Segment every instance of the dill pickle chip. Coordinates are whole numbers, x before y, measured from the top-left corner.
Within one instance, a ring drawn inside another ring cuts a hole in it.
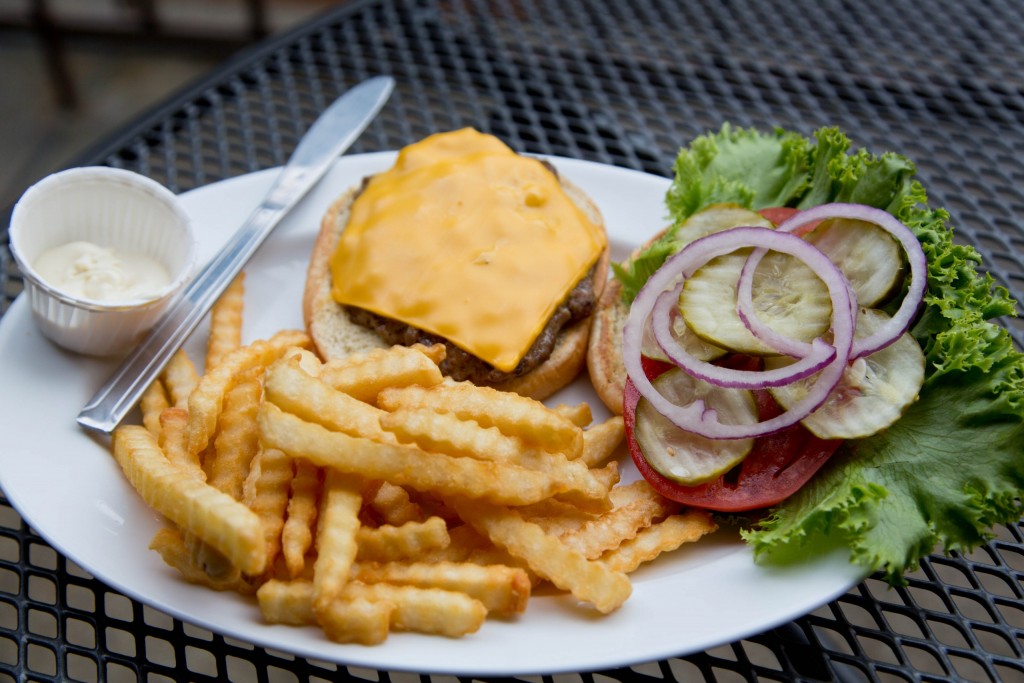
[[[897,242],[883,229],[871,223],[844,219],[833,219],[825,222],[803,237],[828,256],[846,277],[853,289],[861,306],[873,307],[887,299],[902,281],[903,269],[902,251]]]
[[[768,252],[755,269],[752,291],[754,309],[762,321],[781,335],[806,342],[824,334],[830,328],[832,309],[828,289],[812,270],[799,260],[787,254]],[[685,321],[694,333],[709,343],[734,351],[756,355],[770,355],[778,353],[750,332],[737,313],[737,282],[751,249],[743,249],[711,260],[699,269],[686,281],[679,299],[679,309]]]
[[[867,437],[892,425],[917,398],[924,380],[925,357],[917,341],[908,333],[904,333],[896,342],[872,354],[849,363],[840,381],[823,404],[802,421],[803,425],[820,439],[850,439]],[[787,385],[769,389],[774,398],[785,408],[800,400],[817,377],[812,376]],[[890,316],[876,309],[861,309],[857,322],[856,337],[866,336],[882,325]],[[789,362],[789,358],[772,358],[765,361],[767,368],[779,367]]]
[[[644,398],[637,403],[634,436],[648,463],[663,476],[685,485],[695,485],[715,479],[743,460],[753,447],[754,439],[711,439],[682,430],[661,414]],[[701,398],[708,409],[715,410],[720,421],[733,424],[751,423],[758,421],[758,411],[752,392],[746,390],[720,388],[695,378],[677,368],[663,373],[652,382],[655,388],[674,403],[684,405]]]

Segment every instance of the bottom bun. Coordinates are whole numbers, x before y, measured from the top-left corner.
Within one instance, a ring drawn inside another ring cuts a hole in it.
[[[624,389],[627,377],[622,354],[622,339],[623,329],[630,312],[630,306],[623,301],[621,283],[613,278],[605,287],[597,303],[593,318],[588,346],[587,367],[595,392],[613,414],[620,416],[623,412]],[[633,252],[630,259],[655,242],[666,232],[667,228],[660,231]]]
[[[352,321],[344,307],[336,302],[331,294],[332,284],[330,260],[342,232],[349,219],[350,209],[359,189],[352,188],[338,198],[325,213],[308,267],[303,302],[303,312],[306,328],[320,356],[325,360],[340,359],[356,352],[390,346],[376,332]],[[572,381],[585,368],[591,325],[591,317],[574,322],[560,331],[553,351],[547,359],[526,374],[490,386],[540,400],[548,397]],[[598,209],[582,190],[563,179],[563,188],[576,204],[597,224],[603,226],[603,220]],[[595,266],[593,278],[595,296],[599,301],[608,280],[609,252],[606,248]]]
[[[599,299],[592,321],[587,357],[587,366],[593,388],[600,399],[614,415],[619,415],[623,413],[624,390],[627,376],[623,361],[621,340],[624,326],[629,314],[629,306],[623,302],[621,294],[621,285],[618,280],[613,279],[608,283]]]

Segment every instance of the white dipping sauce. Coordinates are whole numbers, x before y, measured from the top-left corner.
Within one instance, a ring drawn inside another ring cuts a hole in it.
[[[105,302],[115,302],[151,298],[171,281],[165,266],[158,261],[144,254],[103,247],[84,241],[74,241],[46,251],[33,264],[34,269],[50,286],[70,296]]]

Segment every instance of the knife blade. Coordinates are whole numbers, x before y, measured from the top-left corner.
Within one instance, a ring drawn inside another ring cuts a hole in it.
[[[394,78],[379,76],[367,80],[350,89],[327,108],[307,131],[262,201],[225,245],[188,285],[154,327],[82,409],[77,417],[77,423],[88,429],[109,433],[120,423],[189,335],[279,222],[325,174],[337,157],[349,148],[385,104],[394,88]]]

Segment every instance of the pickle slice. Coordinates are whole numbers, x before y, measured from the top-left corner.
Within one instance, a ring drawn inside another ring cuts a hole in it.
[[[634,436],[648,463],[663,476],[685,485],[696,485],[715,479],[743,460],[753,447],[754,439],[728,440],[714,440],[682,430],[661,414],[644,398],[637,403]],[[659,392],[674,403],[685,405],[703,398],[706,408],[716,410],[719,421],[739,425],[758,421],[757,407],[752,392],[745,390],[719,388],[691,376],[676,367],[658,376],[652,383]]]
[[[828,331],[832,313],[831,301],[827,287],[807,265],[787,254],[769,251],[754,270],[752,297],[754,309],[762,321],[781,335],[808,343]],[[679,301],[679,309],[688,326],[708,343],[735,351],[756,355],[773,355],[778,352],[758,339],[744,324],[737,312],[737,282],[751,249],[743,249],[714,259],[698,269],[685,283]]]
[[[852,362],[844,372],[843,377],[822,406],[801,421],[810,432],[823,439],[850,439],[867,437],[892,425],[917,398],[924,380],[925,357],[916,340],[908,333],[904,333],[897,341],[878,352]],[[770,389],[773,396],[785,409],[799,400],[815,380],[816,375],[787,385]],[[863,337],[878,329],[890,316],[876,309],[860,309],[857,322],[856,337]],[[792,361],[787,358],[771,358],[764,361],[767,368],[779,367]]]
[[[892,294],[902,280],[903,262],[901,249],[897,242],[883,229],[871,223],[844,219],[833,219],[824,222],[804,237],[830,258],[847,278],[857,296],[858,304],[870,308],[882,302]]]
[[[733,203],[720,203],[711,205],[692,215],[685,220],[676,231],[676,239],[682,244],[687,244],[701,237],[730,228],[743,226],[774,227],[773,223],[756,212]]]

